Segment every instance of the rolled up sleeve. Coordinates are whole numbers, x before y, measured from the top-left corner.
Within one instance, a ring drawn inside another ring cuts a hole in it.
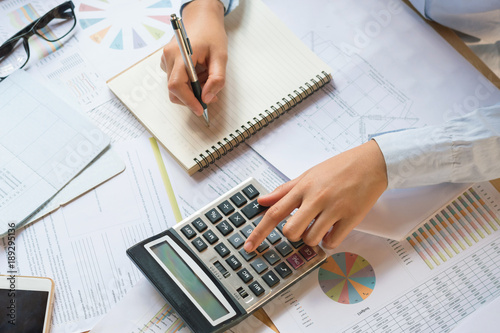
[[[463,183],[491,180],[500,177],[500,104],[486,108],[481,108],[465,116],[453,119],[441,125],[384,134],[375,138],[384,156],[386,162],[388,178],[388,188],[404,188],[435,184],[446,182]]]

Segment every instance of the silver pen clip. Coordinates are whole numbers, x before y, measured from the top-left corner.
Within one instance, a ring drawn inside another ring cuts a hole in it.
[[[184,25],[181,19],[180,21],[179,19],[180,23],[179,25],[182,38],[187,48],[189,55],[192,55],[193,53],[191,45],[185,29]]]

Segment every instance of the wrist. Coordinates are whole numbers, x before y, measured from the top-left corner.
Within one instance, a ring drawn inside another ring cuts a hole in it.
[[[198,13],[204,13],[208,12],[224,16],[226,8],[225,8],[223,3],[219,0],[195,0],[185,3],[181,7],[181,16],[187,15],[195,11]]]
[[[379,184],[384,190],[387,188],[388,184],[387,168],[384,156],[378,144],[375,140],[371,140],[365,143],[368,149],[369,161],[372,161],[371,168],[372,166],[372,170],[371,170],[374,181],[379,183]]]

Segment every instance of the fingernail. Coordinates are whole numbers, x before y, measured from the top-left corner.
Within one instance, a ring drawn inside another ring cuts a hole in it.
[[[253,243],[251,241],[247,241],[244,245],[244,250],[247,252],[251,252],[251,250],[253,247]]]
[[[200,110],[196,109],[192,109],[192,111],[196,116],[201,117],[203,114],[203,109]]]
[[[216,95],[210,92],[208,94],[207,92],[205,99],[205,103],[207,104],[211,102],[215,96]]]

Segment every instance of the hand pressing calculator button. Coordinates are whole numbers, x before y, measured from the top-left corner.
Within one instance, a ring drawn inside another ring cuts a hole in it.
[[[258,197],[269,192],[254,179],[250,178],[229,191],[168,230],[142,241],[126,251],[129,256],[143,273],[176,311],[192,331],[205,333],[222,332],[227,330],[304,276],[312,271],[326,260],[326,255],[320,247],[309,247],[301,241],[291,242],[284,236],[282,231],[287,219],[282,220],[255,251],[248,254],[243,248],[244,242],[261,220],[267,209],[258,203]]]

